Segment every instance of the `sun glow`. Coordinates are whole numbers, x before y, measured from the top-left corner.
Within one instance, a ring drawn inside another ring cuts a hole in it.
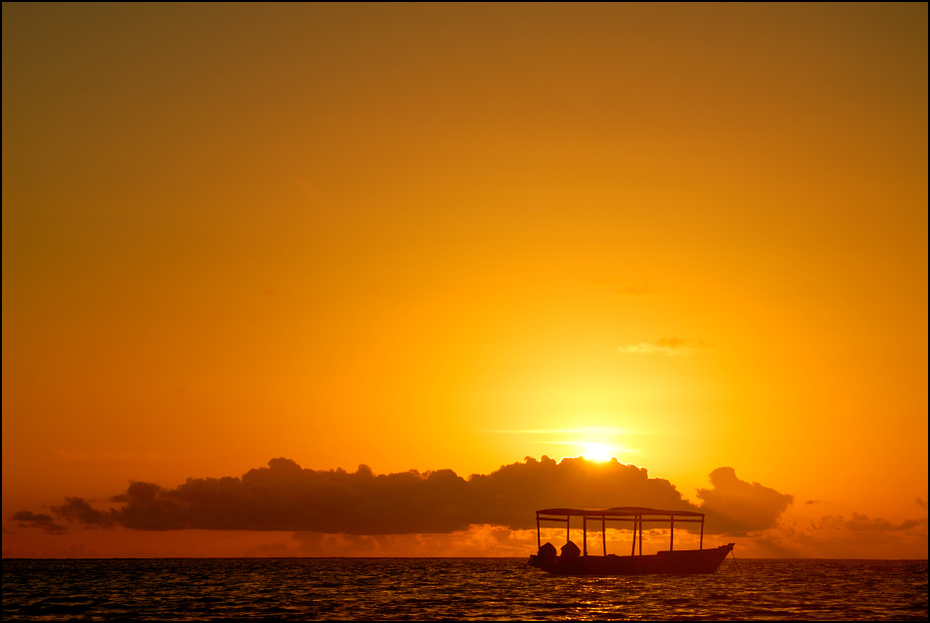
[[[585,451],[583,455],[585,459],[593,461],[604,462],[611,460],[613,457],[613,451],[609,446],[599,443],[589,443],[585,445]]]

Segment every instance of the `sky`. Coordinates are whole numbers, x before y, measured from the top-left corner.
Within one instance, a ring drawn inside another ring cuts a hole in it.
[[[705,512],[707,545],[736,542],[736,554],[749,557],[927,558],[928,19],[926,4],[3,4],[2,140],[3,186],[3,557],[419,555],[525,556],[536,551],[536,508],[637,505]]]

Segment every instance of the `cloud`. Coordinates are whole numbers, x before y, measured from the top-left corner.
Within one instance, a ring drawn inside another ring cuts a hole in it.
[[[693,339],[670,337],[672,338],[662,338],[654,342],[643,342],[617,347],[618,351],[625,354],[639,354],[643,355],[656,354],[663,354],[667,356],[688,356],[700,352],[710,350],[711,346],[704,341],[699,339]]]
[[[745,542],[745,546],[753,549],[755,556],[805,557],[820,558],[868,558],[891,559],[897,558],[926,559],[928,536],[928,518],[924,517],[894,522],[879,518],[873,519],[863,514],[853,513],[850,518],[828,515],[816,520],[808,520],[780,526],[776,529],[765,533],[754,542]]]
[[[46,514],[37,514],[30,511],[20,511],[13,514],[11,518],[12,520],[20,522],[20,527],[35,527],[40,528],[52,534],[63,533],[67,531],[66,527],[55,522],[53,516]]]
[[[511,530],[535,529],[535,510],[550,507],[588,507],[636,506],[691,511],[702,510],[685,499],[668,480],[649,477],[646,469],[613,461],[599,463],[571,457],[559,462],[544,456],[540,461],[530,457],[485,475],[475,474],[466,479],[449,470],[376,475],[364,464],[353,474],[340,470],[320,471],[305,469],[286,457],[270,460],[267,467],[251,470],[241,477],[189,479],[175,489],[165,489],[154,483],[131,482],[126,492],[110,499],[121,506],[101,512],[82,498],[67,498],[64,505],[51,507],[54,515],[70,523],[92,527],[120,526],[138,530],[208,529],[213,530],[279,530],[327,534],[372,535],[446,533],[469,530],[474,525],[502,526]],[[708,518],[705,532],[730,534],[772,526],[792,498],[768,488],[739,481],[731,468],[721,468],[710,475],[715,488],[701,493]],[[56,526],[51,515],[32,515],[25,511],[14,516],[49,530]],[[736,505],[733,517],[727,514],[729,504]]]
[[[882,533],[904,531],[922,528],[926,533],[927,518],[905,520],[898,523],[890,522],[884,519],[871,519],[865,515],[853,513],[851,519],[846,519],[842,516],[826,516],[822,518],[818,529],[827,530],[866,533]]]
[[[111,497],[109,507],[73,496],[41,513],[24,510],[10,516],[22,528],[41,530],[57,537],[43,540],[44,555],[72,555],[66,547],[90,542],[94,555],[154,555],[187,539],[187,555],[408,556],[524,555],[536,542],[535,510],[550,507],[606,507],[624,505],[706,512],[705,547],[711,535],[739,536],[739,550],[752,557],[893,558],[926,558],[927,517],[891,521],[855,513],[850,516],[825,516],[815,520],[789,513],[794,497],[758,483],[741,480],[731,466],[712,471],[709,485],[688,502],[668,480],[650,477],[645,469],[612,461],[600,464],[582,459],[526,459],[487,474],[463,478],[448,470],[377,475],[363,465],[354,474],[342,470],[314,471],[282,457],[238,477],[189,479],[177,488],[165,488],[149,482],[131,482],[124,493]],[[654,547],[667,549],[667,535],[656,533]],[[697,545],[697,533],[687,532],[680,543]],[[5,546],[26,532],[6,531]],[[112,534],[115,545],[102,545],[105,534]],[[93,529],[89,532],[73,531],[68,537],[69,526]],[[252,552],[230,549],[235,541]],[[166,530],[184,530],[169,537]],[[617,533],[618,544],[628,537]],[[698,529],[690,524],[681,531]],[[921,496],[916,505],[927,504]]]
[[[793,501],[793,496],[784,494],[755,482],[750,484],[737,478],[733,467],[721,467],[709,474],[713,489],[700,489],[696,494],[704,503],[701,509],[707,514],[706,522],[722,534],[737,536],[746,536],[749,532],[764,530],[775,526],[779,517]]]
[[[73,498],[67,497],[64,505],[52,507],[53,512],[70,523],[78,523],[95,527],[109,527],[114,523],[109,514],[103,512],[93,508],[89,503],[82,498]]]
[[[428,556],[446,557],[450,556],[467,557],[478,555],[488,555],[510,557],[523,557],[537,548],[537,535],[535,529],[518,531],[510,530],[500,526],[478,525],[467,530],[447,533],[385,535],[355,535],[302,532],[294,533],[294,538],[299,544],[296,551],[286,553],[293,555],[314,556],[354,556],[377,557],[409,556],[412,551],[418,556]]]

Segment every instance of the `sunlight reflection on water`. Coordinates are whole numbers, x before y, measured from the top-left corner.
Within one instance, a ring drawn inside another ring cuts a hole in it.
[[[113,560],[3,560],[3,620],[129,619],[199,620],[225,618],[328,619],[537,619],[709,619],[927,620],[927,561],[739,560],[740,570],[728,559],[716,574],[695,576],[553,577],[528,566],[524,559],[153,559]]]

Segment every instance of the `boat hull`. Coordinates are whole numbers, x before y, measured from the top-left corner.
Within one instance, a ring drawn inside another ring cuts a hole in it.
[[[734,543],[711,549],[663,551],[653,555],[639,556],[583,556],[571,557],[561,556],[545,559],[535,555],[530,556],[529,564],[554,575],[629,575],[652,574],[713,574],[733,548]]]

